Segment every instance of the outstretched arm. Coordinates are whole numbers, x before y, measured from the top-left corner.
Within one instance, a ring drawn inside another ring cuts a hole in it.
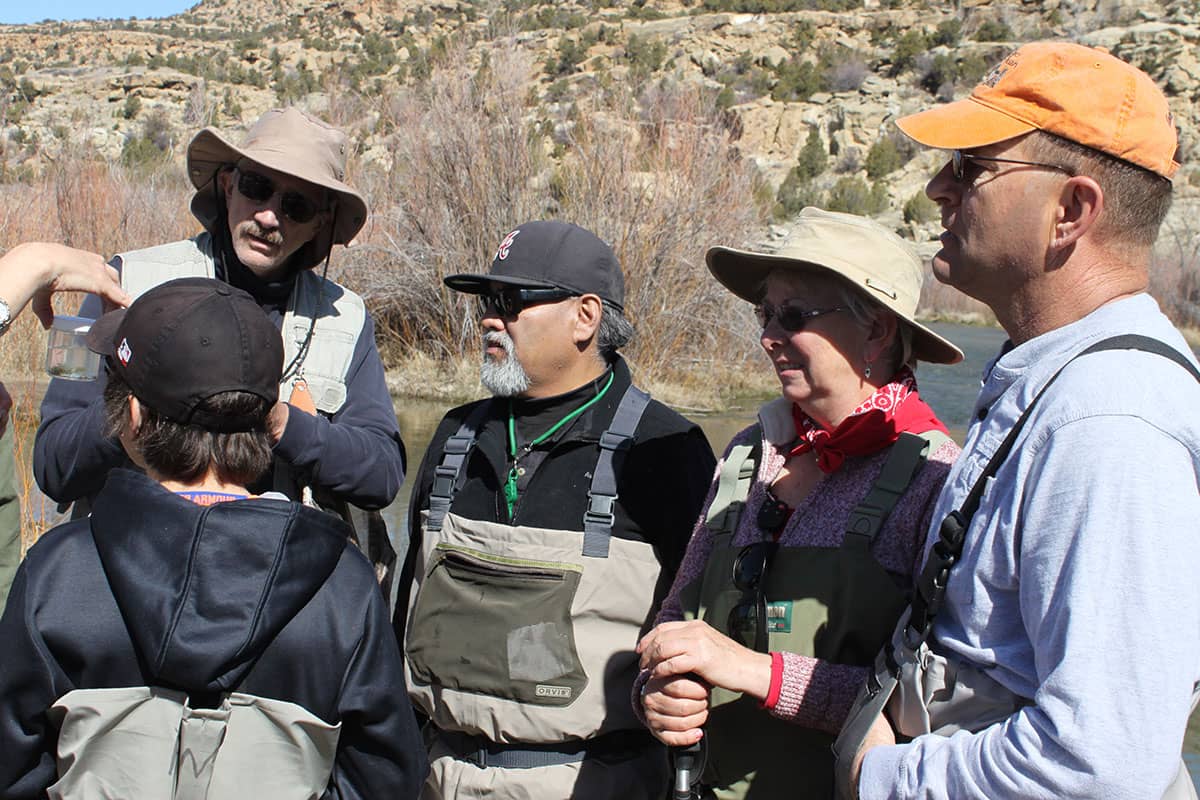
[[[0,258],[0,298],[5,299],[13,318],[31,301],[33,310],[45,328],[49,328],[53,320],[51,297],[55,292],[78,291],[100,296],[109,306],[127,306],[132,299],[121,289],[118,272],[97,254],[53,243],[30,242],[18,245]]]

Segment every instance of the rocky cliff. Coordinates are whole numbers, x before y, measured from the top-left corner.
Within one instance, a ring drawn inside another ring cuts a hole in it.
[[[548,3],[531,0],[204,0],[186,13],[162,20],[123,20],[0,26],[0,166],[8,180],[34,175],[58,158],[82,152],[129,163],[181,156],[183,142],[203,123],[237,128],[278,103],[297,102],[354,129],[362,167],[388,168],[388,131],[377,109],[395,89],[420,83],[448,51],[484,69],[501,50],[525,50],[539,66],[526,103],[550,154],[555,154],[554,130],[567,124],[579,101],[614,84],[647,86],[663,81],[703,87],[735,133],[737,155],[755,165],[768,191],[778,196],[777,219],[814,200],[884,215],[926,238],[934,225],[918,194],[938,156],[917,152],[894,132],[896,116],[964,94],[989,65],[1023,41],[1054,37],[1102,46],[1147,70],[1167,92],[1180,128],[1184,162],[1196,159],[1200,142],[1200,1],[1132,2],[1128,0],[960,0],[950,4],[907,0],[649,0]],[[1200,167],[1188,163],[1178,180],[1181,213],[1196,220]]]

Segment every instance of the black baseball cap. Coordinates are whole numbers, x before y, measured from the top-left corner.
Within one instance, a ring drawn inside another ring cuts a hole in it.
[[[128,383],[136,397],[156,412],[180,424],[191,424],[216,432],[250,431],[262,423],[265,415],[219,415],[197,408],[206,399],[222,392],[241,391],[258,395],[273,405],[277,400],[283,362],[282,338],[272,322],[247,292],[210,278],[182,278],[158,285],[138,297],[129,308],[109,312],[93,324],[87,338],[89,349],[106,357],[108,366]]]
[[[594,294],[623,310],[624,304],[624,277],[613,249],[591,232],[574,224],[553,220],[528,222],[511,231],[500,243],[488,273],[482,274],[469,273],[447,276],[443,281],[448,287],[464,293],[481,294],[491,291],[492,286],[498,284],[524,288],[561,288],[576,294]]]

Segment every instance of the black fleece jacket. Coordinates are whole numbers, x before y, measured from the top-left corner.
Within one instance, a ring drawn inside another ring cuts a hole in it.
[[[343,724],[327,798],[415,798],[427,771],[426,757],[407,696],[399,653],[371,566],[357,549],[347,544],[348,528],[333,516],[283,500],[251,499],[201,507],[170,492],[141,473],[117,469],[97,497],[92,516],[62,525],[43,536],[21,565],[0,625],[0,798],[41,798],[56,779],[55,754],[57,734],[46,713],[56,700],[74,689],[158,686],[208,698],[231,690],[297,704],[330,723]]]

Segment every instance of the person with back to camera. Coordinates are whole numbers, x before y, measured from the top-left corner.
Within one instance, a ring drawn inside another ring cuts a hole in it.
[[[1104,51],[1061,41],[1023,45],[999,63],[965,99],[899,119],[899,129],[921,144],[950,151],[925,192],[940,205],[943,234],[932,268],[938,279],[989,305],[1010,339],[986,370],[962,453],[938,501],[929,555],[913,603],[879,661],[837,745],[842,793],[867,798],[1194,798],[1197,794],[1179,754],[1200,679],[1200,430],[1200,376],[1192,350],[1147,292],[1153,246],[1171,200],[1179,146],[1167,99],[1147,74]]]
[[[833,759],[828,751],[870,662],[893,626],[910,593],[935,497],[958,450],[935,414],[918,396],[913,370],[918,360],[952,364],[963,357],[958,348],[913,319],[925,269],[910,245],[869,219],[807,207],[779,251],[767,254],[714,246],[707,254],[708,268],[724,286],[754,305],[762,328],[761,344],[780,379],[781,396],[758,410],[758,422],[736,435],[727,449],[682,566],[652,630],[641,642],[640,708],[652,732],[668,745],[689,746],[704,738],[700,795],[706,798],[826,798],[833,795]]]
[[[735,436],[725,454],[682,565],[651,632],[638,644],[642,667],[637,704],[652,732],[670,746],[703,745],[700,796],[707,798],[833,797],[833,760],[829,749],[874,655],[890,633],[911,592],[935,498],[959,450],[918,392],[913,370],[918,361],[953,364],[963,357],[957,347],[913,320],[925,270],[909,244],[869,219],[806,207],[785,244],[773,254],[714,247],[707,252],[708,269],[726,288],[754,305],[762,328],[760,342],[780,380],[782,396],[761,407],[758,422]]]
[[[371,566],[349,542],[346,523],[275,493],[253,498],[245,486],[271,461],[268,415],[277,399],[284,351],[272,323],[249,294],[212,279],[186,277],[151,288],[127,309],[109,313],[92,326],[88,346],[103,355],[109,375],[103,400],[107,426],[141,471],[115,469],[97,496],[91,515],[50,530],[32,547],[17,574],[0,629],[0,798],[124,798],[413,798],[428,768],[414,716],[406,697],[400,653]]]
[[[195,190],[189,209],[205,230],[192,238],[119,254],[111,262],[120,272],[123,287],[134,297],[164,281],[187,276],[214,277],[249,292],[270,317],[284,340],[285,364],[278,401],[267,422],[274,458],[270,468],[252,481],[255,491],[277,490],[291,498],[332,511],[353,524],[356,540],[375,564],[390,599],[395,557],[380,511],[394,500],[404,478],[404,451],[374,334],[374,323],[360,296],[326,277],[334,245],[347,245],[366,224],[368,209],[363,197],[344,180],[349,143],[344,133],[295,107],[265,111],[237,146],[212,126],[199,131],[187,147],[187,173]],[[111,468],[130,465],[119,443],[103,434],[102,380],[94,382],[55,380],[47,390],[34,449],[34,475],[43,492],[59,502],[75,502],[74,516],[83,514]],[[99,317],[99,302],[89,297],[78,312],[85,318]]]

